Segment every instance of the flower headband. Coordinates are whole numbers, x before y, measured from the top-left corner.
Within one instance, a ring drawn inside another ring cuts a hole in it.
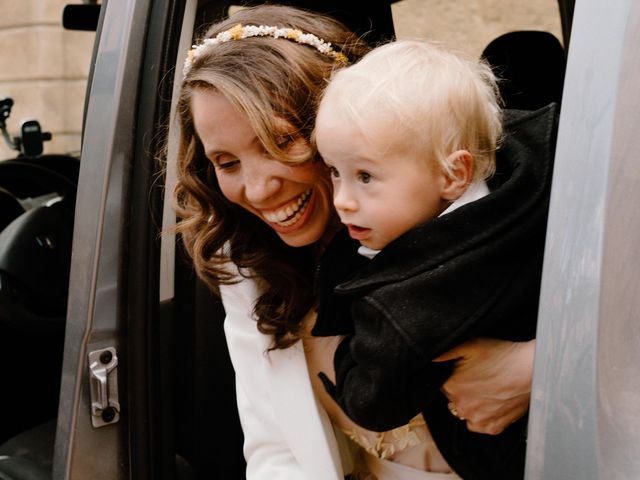
[[[203,53],[208,47],[234,40],[238,40],[253,37],[262,37],[266,36],[291,40],[297,43],[312,46],[321,53],[333,58],[335,62],[342,63],[348,63],[348,59],[343,53],[335,51],[330,44],[310,33],[305,33],[300,30],[291,28],[283,28],[261,25],[259,26],[238,24],[233,27],[220,33],[216,37],[204,39],[201,44],[193,46],[189,51],[183,67],[183,75],[186,76],[189,72],[193,64]]]

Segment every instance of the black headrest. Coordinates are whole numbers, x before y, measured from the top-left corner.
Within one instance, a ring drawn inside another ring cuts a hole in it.
[[[502,79],[500,88],[506,108],[528,110],[536,110],[553,102],[560,103],[562,96],[566,59],[565,51],[559,40],[549,32],[541,31],[514,31],[502,35],[491,42],[485,49],[482,55],[493,68],[494,72]]]

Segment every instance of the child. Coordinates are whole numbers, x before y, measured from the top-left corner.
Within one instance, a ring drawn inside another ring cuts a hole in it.
[[[357,63],[336,73],[321,99],[314,135],[318,150],[330,170],[334,186],[334,204],[351,238],[360,241],[360,254],[372,259],[355,269],[337,259],[349,258],[350,242],[338,236],[328,248],[317,275],[320,303],[314,336],[347,334],[334,355],[335,385],[322,373],[324,386],[351,419],[369,430],[386,431],[406,424],[421,411],[437,445],[450,466],[464,478],[522,478],[524,465],[526,419],[519,420],[497,437],[472,433],[439,389],[453,369],[451,362],[436,363],[431,360],[466,340],[480,336],[522,341],[534,338],[550,184],[555,112],[553,105],[538,112],[517,115],[505,125],[524,131],[527,144],[505,144],[497,160],[497,175],[488,180],[496,169],[496,150],[503,129],[495,79],[489,67],[478,60],[468,60],[424,41],[406,40],[380,46]]]

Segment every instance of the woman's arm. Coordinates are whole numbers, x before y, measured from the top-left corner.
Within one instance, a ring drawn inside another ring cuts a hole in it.
[[[333,432],[324,412],[319,410],[313,393],[303,350],[295,345],[285,350],[276,350],[266,354],[272,338],[259,332],[255,321],[251,316],[251,309],[258,294],[254,280],[242,279],[239,284],[221,286],[220,290],[226,314],[225,325],[225,334],[236,376],[236,391],[239,415],[244,435],[244,453],[247,464],[246,478],[250,480],[341,480],[343,475]]]
[[[247,464],[246,478],[254,480],[282,480],[306,478],[306,474],[297,461],[281,432],[280,426],[275,420],[274,413],[269,402],[263,398],[255,398],[255,387],[252,394],[247,394],[241,384],[237,382],[236,389],[238,409],[244,435],[244,453]],[[260,381],[253,382],[254,387],[259,386]]]
[[[355,333],[344,338],[336,350],[334,356],[335,384],[325,375],[321,374],[325,389],[353,422],[366,429],[378,432],[388,431],[405,425],[423,409],[429,398],[438,393],[438,387],[449,375],[451,366],[431,363],[417,345],[408,339],[409,335],[379,307],[379,303],[369,300],[353,303],[351,311]]]
[[[527,412],[529,405],[535,346],[535,339],[527,342],[515,342],[486,338],[477,338],[461,344],[435,360],[442,361],[457,359],[453,374],[443,385],[442,390],[449,400],[453,402],[460,417],[465,418],[469,430],[481,433],[497,435]]]
[[[225,325],[225,334],[236,376],[236,393],[238,410],[244,436],[244,454],[247,464],[246,478],[254,480],[291,479],[305,478],[305,474],[296,459],[282,432],[282,425],[278,424],[268,385],[268,357],[264,354],[269,345],[268,337],[258,332],[255,321],[250,318],[251,306],[257,294],[254,282],[248,279],[242,279],[237,285],[221,285],[220,289],[226,314]],[[217,434],[224,435],[224,431]]]

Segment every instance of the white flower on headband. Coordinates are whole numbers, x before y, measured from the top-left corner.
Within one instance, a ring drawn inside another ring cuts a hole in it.
[[[238,24],[233,27],[220,33],[215,38],[208,38],[198,45],[193,45],[192,49],[188,52],[183,69],[183,77],[188,74],[193,64],[203,53],[208,47],[235,40],[239,40],[244,38],[270,36],[276,39],[282,38],[294,41],[298,43],[311,46],[323,54],[327,55],[332,58],[337,62],[344,63],[348,63],[348,59],[343,53],[335,51],[330,44],[310,33],[305,33],[297,29],[260,25],[261,26],[250,25],[244,26]]]

